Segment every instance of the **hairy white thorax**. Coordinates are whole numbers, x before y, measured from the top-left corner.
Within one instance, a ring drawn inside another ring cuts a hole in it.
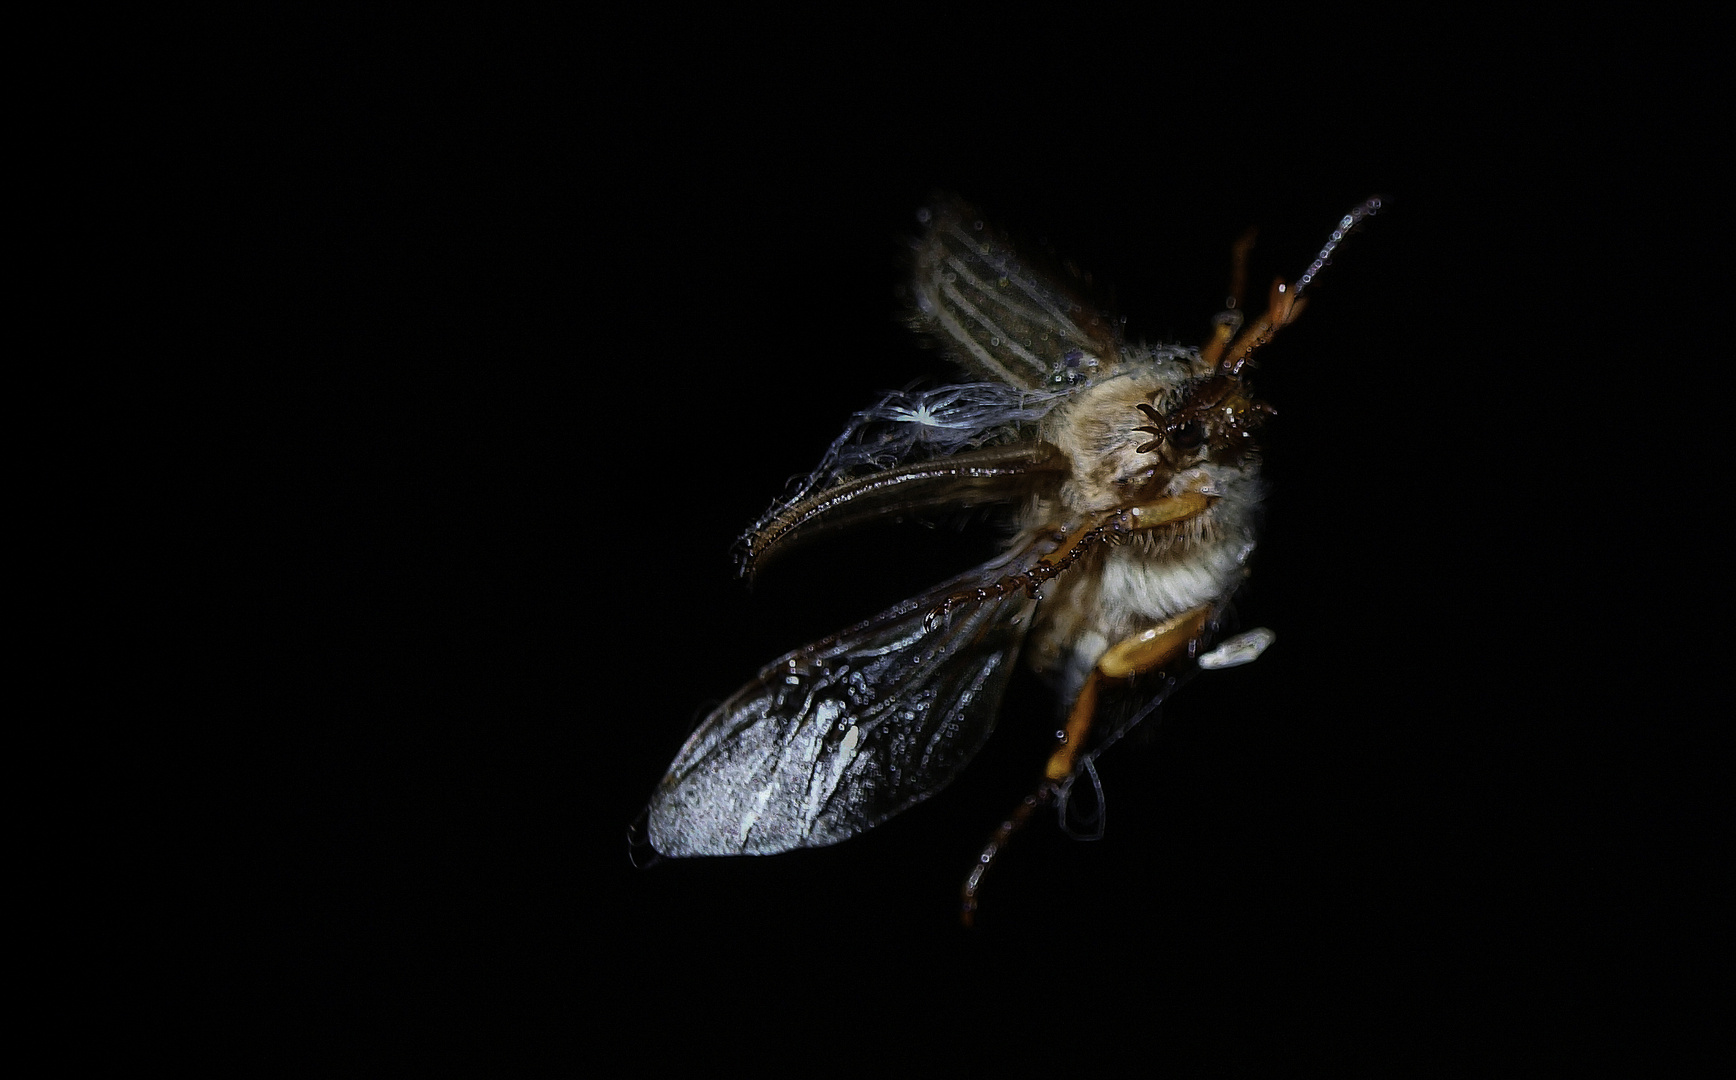
[[[1135,533],[1124,542],[1087,556],[1090,562],[1048,584],[1029,643],[1029,663],[1072,696],[1109,645],[1198,607],[1222,608],[1244,580],[1255,543],[1261,488],[1256,459],[1227,463],[1138,450],[1151,437],[1137,429],[1147,422],[1137,408],[1142,402],[1164,411],[1194,372],[1183,359],[1137,366],[1093,386],[1054,411],[1046,421],[1046,436],[1067,455],[1072,468],[1058,495],[1059,505],[1044,502],[1031,508],[1024,523],[1031,528],[1193,491],[1213,497],[1211,507],[1191,520],[1150,532]]]

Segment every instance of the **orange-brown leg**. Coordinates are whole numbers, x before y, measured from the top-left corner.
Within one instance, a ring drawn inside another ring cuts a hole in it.
[[[945,620],[956,605],[1003,596],[1020,589],[1027,590],[1033,599],[1040,599],[1039,587],[1065,570],[1092,548],[1134,531],[1153,529],[1187,520],[1208,509],[1216,497],[1197,492],[1185,492],[1147,504],[1096,515],[1066,531],[1059,529],[1038,531],[1038,537],[1054,537],[1055,548],[1021,572],[1003,577],[987,585],[949,595],[926,618],[931,627]],[[1039,539],[1032,541],[1027,550],[1039,544]]]
[[[961,919],[966,927],[973,925],[982,880],[994,859],[1037,809],[1052,804],[1063,783],[1073,775],[1096,715],[1099,693],[1103,683],[1120,683],[1151,671],[1162,669],[1184,654],[1190,645],[1206,632],[1212,609],[1201,606],[1112,645],[1099,659],[1075,699],[1037,789],[1014,809],[989,838],[962,889]]]
[[[1201,348],[1201,359],[1207,363],[1215,365],[1221,358],[1242,320],[1241,312],[1245,289],[1248,255],[1256,240],[1256,230],[1250,226],[1233,246],[1231,276],[1225,311],[1218,316],[1215,322],[1212,335]]]

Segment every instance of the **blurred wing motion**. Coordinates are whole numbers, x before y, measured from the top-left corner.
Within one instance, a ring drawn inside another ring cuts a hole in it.
[[[962,607],[951,619],[928,625],[930,612],[950,593],[996,577],[1004,558],[939,586],[847,631],[790,653],[762,670],[758,677],[708,716],[688,740],[648,805],[647,833],[652,846],[667,857],[758,854],[829,845],[856,835],[939,791],[969,762],[992,731],[1004,688],[1017,656],[1035,602],[1020,593]]]
[[[1026,391],[1065,388],[1093,378],[1120,359],[1120,324],[1074,297],[1049,273],[1031,267],[1008,238],[985,226],[968,204],[942,198],[925,213],[928,230],[916,253],[915,292],[921,328],[934,334],[963,365],[985,377]]]
[[[939,197],[921,216],[928,226],[914,253],[915,328],[940,344],[955,361],[982,380],[887,393],[870,407],[854,414],[815,470],[762,515],[738,541],[736,556],[742,572],[751,572],[769,551],[819,531],[841,529],[876,516],[940,506],[955,509],[1023,497],[1031,485],[1007,482],[1014,474],[1066,473],[1067,463],[1034,441],[1039,426],[1055,407],[1122,363],[1119,322],[1089,307],[1051,274],[1031,266],[1008,237],[986,227],[970,206],[951,197]],[[1186,354],[1184,349],[1158,349],[1150,357]]]

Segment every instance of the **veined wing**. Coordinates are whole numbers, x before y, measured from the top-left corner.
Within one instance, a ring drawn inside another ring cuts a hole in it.
[[[650,845],[667,857],[761,854],[833,844],[864,831],[939,791],[968,763],[992,731],[1003,691],[1027,628],[1034,602],[1019,593],[958,607],[948,620],[929,626],[927,617],[946,595],[999,576],[1008,560],[1002,558],[850,629],[782,657],[706,718],[686,743],[647,807]]]
[[[941,199],[925,211],[928,229],[917,249],[914,288],[922,325],[948,345],[958,361],[981,375],[1024,390],[1055,389],[1091,380],[1099,371],[1114,365],[1120,358],[1119,326],[1072,296],[1069,290],[1029,264],[1006,237],[985,226],[970,207],[953,199]]]

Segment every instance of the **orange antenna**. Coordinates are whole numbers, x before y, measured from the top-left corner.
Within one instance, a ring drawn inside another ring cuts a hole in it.
[[[1220,365],[1221,374],[1234,378],[1258,348],[1264,345],[1277,330],[1295,320],[1306,305],[1300,294],[1313,282],[1328,263],[1336,249],[1360,222],[1376,213],[1383,205],[1380,197],[1370,197],[1342,217],[1326,244],[1293,287],[1278,279],[1274,280],[1266,313],[1242,331],[1225,353]]]

